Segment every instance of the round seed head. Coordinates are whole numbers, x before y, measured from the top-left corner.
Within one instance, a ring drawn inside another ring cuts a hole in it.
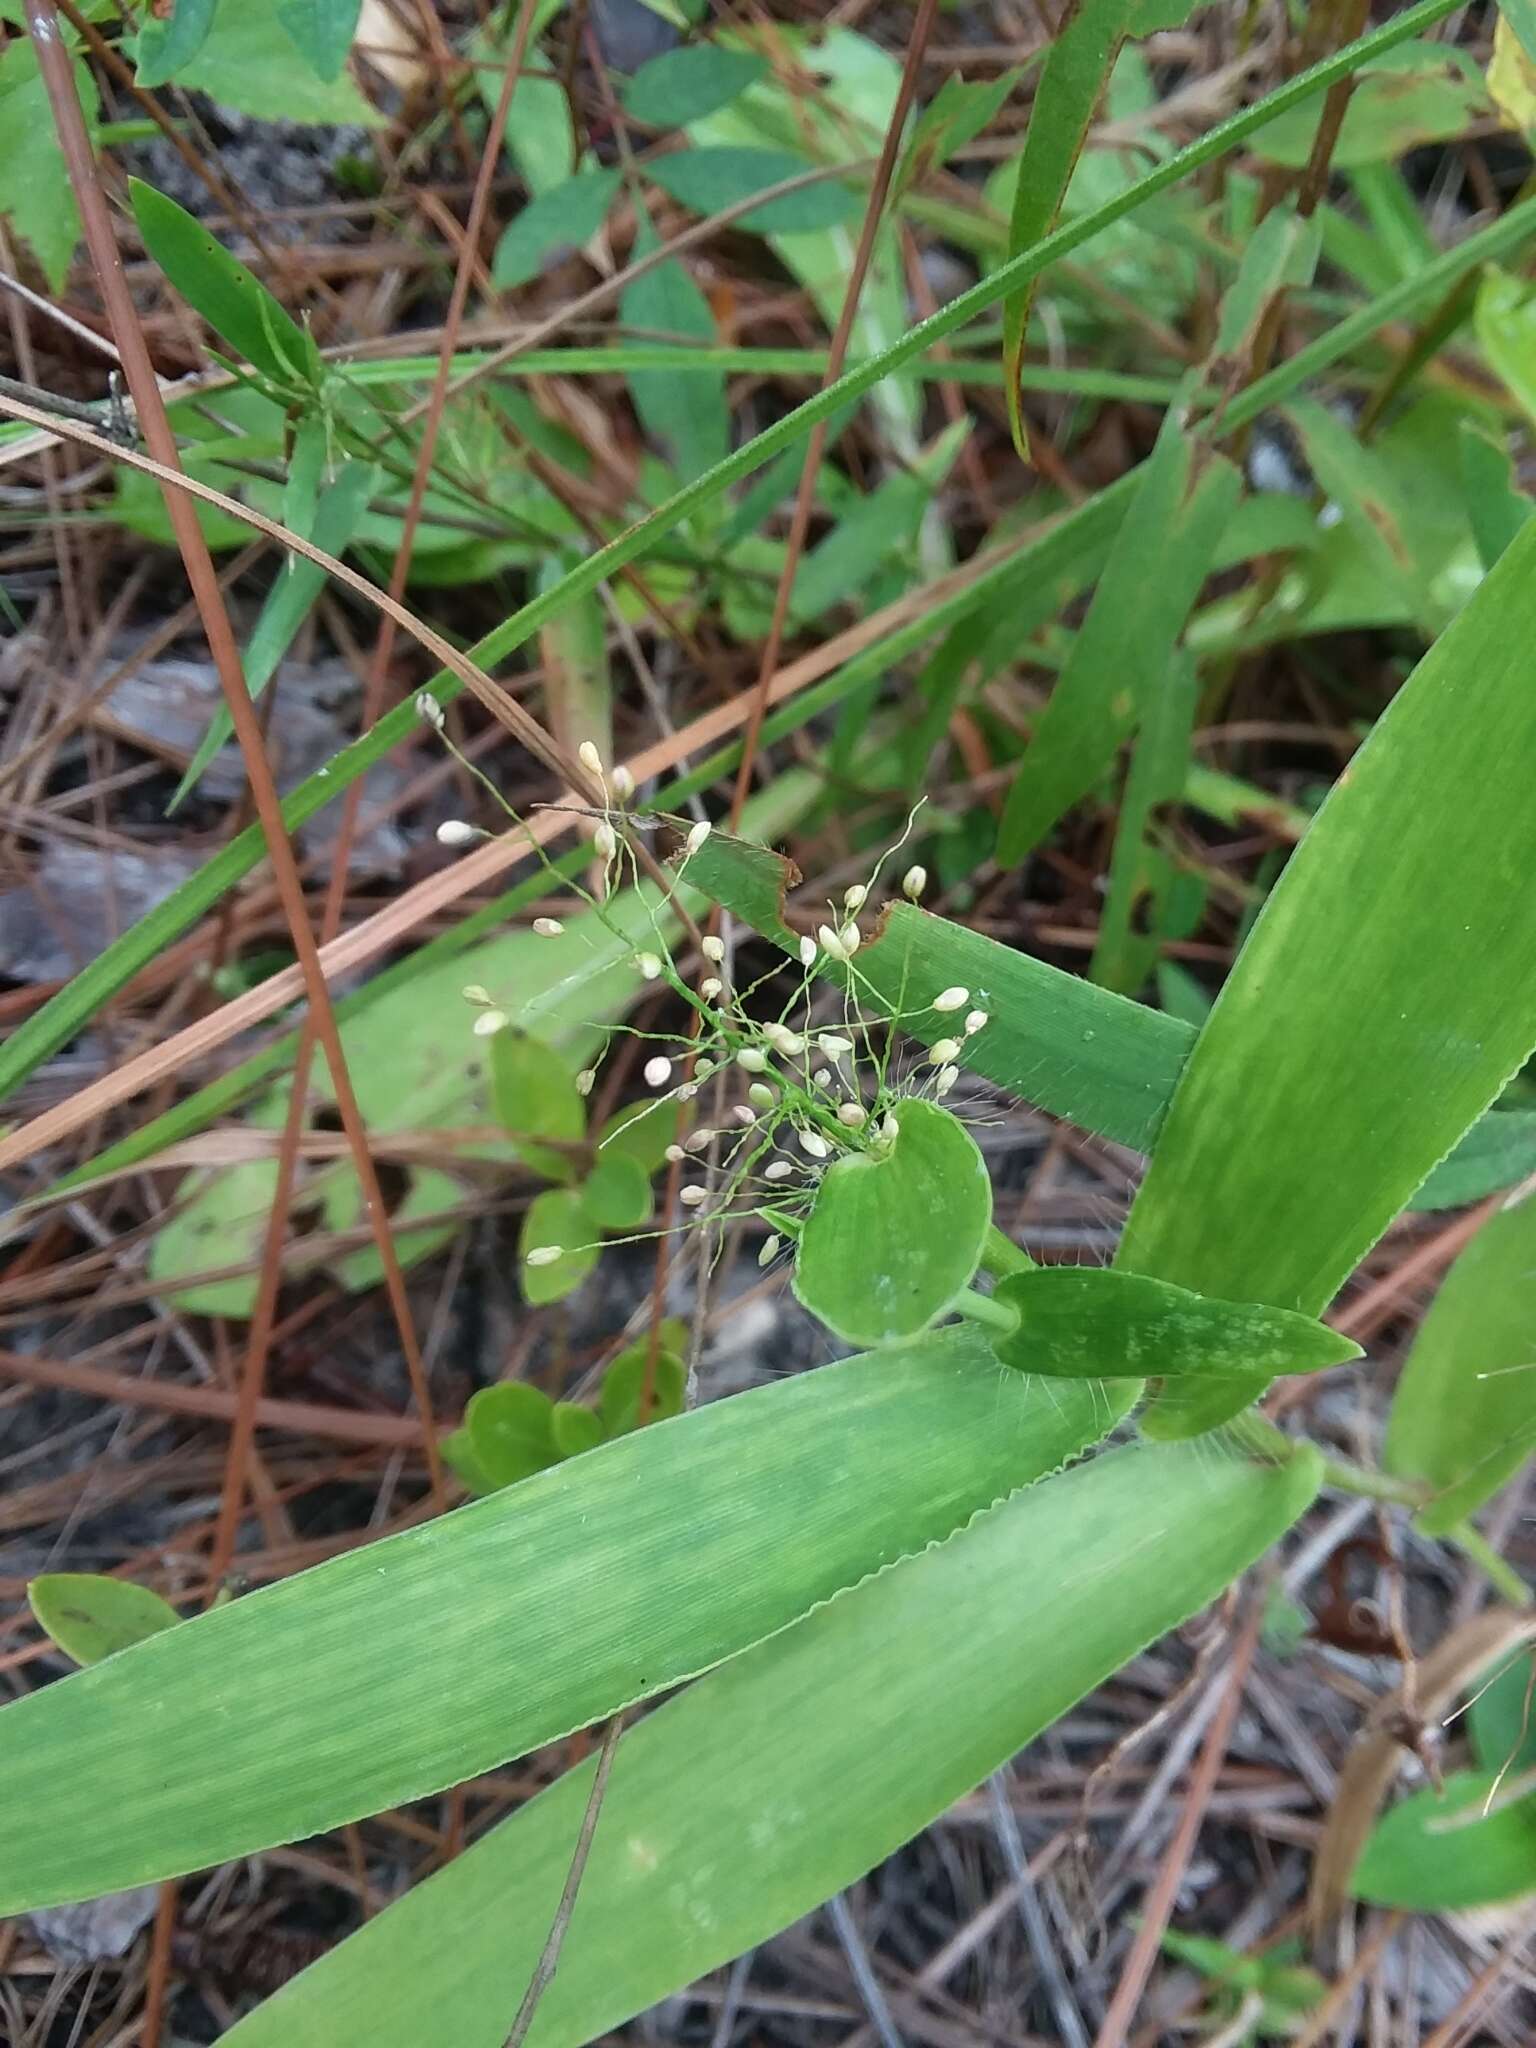
[[[699,1083],[689,1083],[680,1087],[677,1091],[677,1100],[682,1103],[691,1102],[699,1092]]]
[[[926,869],[920,864],[913,864],[905,873],[902,883],[902,892],[907,899],[915,903],[920,899],[926,889],[928,878]]]
[[[525,1264],[530,1267],[539,1267],[549,1265],[557,1261],[562,1255],[562,1248],[558,1246],[545,1246],[532,1249],[526,1254]]]
[[[560,935],[564,927],[560,920],[546,916],[533,919],[532,930],[538,935],[544,937],[552,937]]]
[[[812,1078],[815,1084],[820,1087],[829,1088],[833,1085],[834,1078],[829,1069],[821,1068],[814,1072]]]
[[[701,981],[699,985],[699,993],[702,999],[710,1002],[720,995],[723,985],[719,978],[711,976]]]
[[[702,1127],[689,1135],[684,1142],[684,1149],[689,1152],[697,1152],[707,1149],[716,1134],[711,1128]]]
[[[970,1011],[965,1020],[964,1030],[967,1038],[975,1035],[985,1028],[990,1019],[987,1012],[978,1009]]]
[[[744,1071],[755,1074],[763,1074],[769,1066],[767,1055],[757,1048],[745,1047],[736,1054],[736,1064]]]
[[[581,743],[578,749],[578,758],[587,772],[600,780],[603,774],[601,757],[595,744],[590,739]]]
[[[931,1064],[942,1067],[951,1064],[956,1058],[961,1048],[961,1042],[952,1038],[944,1038],[935,1042],[930,1049],[928,1057]]]
[[[701,944],[701,952],[705,958],[717,964],[724,962],[726,948],[723,939],[714,935],[703,937]]]
[[[679,1163],[685,1158],[684,1148],[674,1143],[669,1145],[665,1148],[664,1157],[670,1163]]]
[[[757,1263],[760,1268],[765,1268],[771,1264],[781,1248],[781,1239],[775,1233],[766,1239],[758,1255]]]
[[[749,1127],[757,1121],[753,1109],[746,1104],[738,1104],[733,1106],[730,1112],[733,1122],[744,1128]]]
[[[670,1079],[672,1071],[672,1064],[670,1060],[658,1055],[647,1061],[643,1070],[644,1078],[648,1085],[658,1089],[664,1087]]]
[[[844,907],[850,913],[856,913],[864,904],[868,896],[868,886],[856,883],[845,890],[843,898]]]
[[[778,1099],[776,1090],[766,1083],[757,1082],[748,1087],[748,1101],[760,1109],[769,1109],[775,1106]]]
[[[803,1130],[797,1134],[801,1149],[809,1156],[818,1160],[827,1158],[831,1150],[824,1138],[815,1130]]]
[[[442,731],[444,723],[444,710],[430,692],[422,691],[416,694],[414,702],[416,713],[421,719],[435,730]]]
[[[693,1185],[681,1189],[679,1199],[684,1206],[695,1209],[701,1208],[707,1199],[707,1188],[697,1185]]]
[[[658,956],[649,952],[641,952],[636,957],[636,963],[644,979],[648,981],[654,981],[661,975],[662,964]]]
[[[490,1037],[505,1028],[509,1021],[505,1012],[496,1008],[484,1010],[474,1021],[472,1027],[473,1034],[479,1037]]]
[[[970,991],[958,985],[944,989],[934,1000],[931,1007],[937,1012],[946,1013],[957,1011],[965,1007],[970,1000]]]
[[[710,835],[713,828],[709,820],[701,820],[694,825],[687,834],[685,845],[686,856],[692,856],[700,850]]]
[[[845,1102],[839,1106],[837,1112],[838,1120],[845,1126],[855,1129],[861,1127],[867,1120],[867,1112],[861,1103]]]
[[[450,819],[442,822],[436,828],[436,840],[445,847],[460,847],[465,846],[487,835],[479,828],[462,819]]]

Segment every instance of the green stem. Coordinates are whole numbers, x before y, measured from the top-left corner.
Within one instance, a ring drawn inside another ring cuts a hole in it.
[[[1462,1521],[1445,1532],[1445,1539],[1478,1568],[1495,1588],[1515,1606],[1531,1606],[1536,1596],[1518,1572],[1506,1562],[1493,1546],[1470,1522]]]
[[[981,1254],[981,1269],[997,1279],[1035,1268],[1035,1262],[994,1224],[990,1226]]]
[[[1320,1451],[1324,1483],[1340,1491],[1412,1508],[1422,1507],[1428,1493],[1423,1484],[1370,1470],[1323,1452],[1307,1438],[1288,1436],[1256,1411],[1247,1411],[1234,1420],[1226,1434],[1241,1447],[1272,1463],[1286,1463],[1298,1456],[1305,1447]]]
[[[1019,1319],[1016,1312],[975,1289],[966,1288],[953,1304],[955,1311],[970,1320],[1009,1334],[1017,1328]]]

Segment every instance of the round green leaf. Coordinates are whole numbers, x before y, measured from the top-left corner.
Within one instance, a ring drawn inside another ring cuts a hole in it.
[[[90,1665],[176,1625],[181,1617],[157,1592],[132,1582],[95,1574],[58,1573],[42,1575],[28,1585],[28,1597],[34,1616],[55,1644],[80,1665]]]
[[[680,1353],[687,1339],[682,1324],[668,1319],[661,1326],[659,1347],[651,1377],[650,1399],[643,1417],[640,1408],[646,1380],[650,1338],[643,1338],[616,1357],[606,1372],[598,1404],[598,1415],[608,1436],[617,1437],[636,1429],[641,1423],[666,1419],[682,1412],[686,1375]]]
[[[476,1392],[467,1406],[466,1423],[475,1460],[497,1489],[515,1482],[560,1461],[552,1426],[553,1403],[545,1392],[521,1382],[505,1382]]]
[[[443,1459],[472,1496],[483,1497],[497,1490],[497,1484],[476,1453],[468,1426],[464,1425],[444,1436],[439,1446]]]
[[[1316,1370],[1361,1356],[1359,1345],[1308,1316],[1259,1304],[1218,1300],[1166,1282],[1118,1270],[1058,1266],[1017,1273],[1000,1281],[993,1297],[1018,1312],[1018,1328],[994,1340],[999,1359],[1016,1369],[1052,1376],[1101,1378],[1118,1370],[1124,1377],[1173,1379],[1187,1375],[1272,1375]]]
[[[574,1143],[585,1134],[586,1112],[568,1062],[547,1043],[512,1026],[494,1033],[488,1041],[488,1066],[494,1115],[511,1136],[516,1154],[533,1172],[564,1183],[574,1178],[577,1165],[571,1155],[530,1141],[546,1137]]]
[[[553,1405],[551,1423],[555,1447],[561,1459],[572,1457],[594,1448],[605,1439],[605,1430],[600,1419],[593,1411],[578,1403],[560,1402]]]
[[[800,1239],[793,1280],[797,1299],[845,1341],[867,1347],[914,1337],[948,1309],[973,1278],[992,1213],[991,1185],[980,1150],[957,1118],[937,1104],[914,1099],[896,1105],[897,1138],[889,1153],[860,1152],[848,1155],[828,1169]]]
[[[648,1177],[655,1173],[664,1161],[666,1149],[677,1135],[677,1109],[674,1103],[661,1099],[626,1104],[615,1112],[602,1127],[597,1148],[600,1158],[616,1152],[627,1154],[638,1162]]]
[[[528,1207],[519,1239],[519,1279],[525,1299],[535,1307],[565,1298],[590,1274],[597,1262],[599,1248],[591,1242],[591,1225],[579,1197],[568,1189],[551,1189],[541,1192]],[[545,1247],[560,1248],[564,1256],[548,1264],[528,1265],[527,1253]]]
[[[610,1231],[632,1230],[643,1224],[651,1212],[652,1200],[650,1182],[642,1166],[633,1156],[612,1150],[600,1154],[579,1193],[588,1216],[599,1229]]]

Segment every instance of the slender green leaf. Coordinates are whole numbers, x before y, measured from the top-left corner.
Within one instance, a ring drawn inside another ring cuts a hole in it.
[[[317,77],[328,83],[341,75],[356,32],[362,0],[278,0],[276,15],[279,22]]]
[[[643,64],[623,90],[622,102],[626,113],[634,120],[659,128],[679,127],[704,116],[729,103],[768,72],[763,58],[705,41],[662,53]],[[726,203],[718,199],[713,210]]]
[[[998,860],[1016,865],[1111,766],[1117,748],[1133,731],[1154,690],[1165,687],[1173,651],[1241,490],[1237,469],[1218,456],[1193,475],[1194,447],[1178,409],[1172,407],[1104,569],[1095,597],[1010,791],[998,834]]]
[[[1532,63],[1536,65],[1536,0],[1498,0],[1500,13],[1508,23],[1526,56]]]
[[[76,1573],[49,1573],[30,1581],[27,1594],[34,1617],[58,1647],[83,1667],[91,1665],[179,1624],[181,1616],[161,1595],[134,1582],[103,1575]]]
[[[1018,174],[1008,238],[1008,255],[1012,259],[1040,245],[1055,226],[1098,102],[1108,83],[1120,46],[1131,29],[1137,0],[1079,0],[1052,41],[1038,82]],[[1027,458],[1027,443],[1021,411],[1019,374],[1034,291],[1033,279],[1006,299],[1004,309],[1005,390],[1016,446]]]
[[[1160,805],[1176,803],[1186,791],[1199,675],[1189,655],[1174,651],[1160,685],[1151,689],[1117,816],[1107,892],[1089,972],[1092,981],[1131,997],[1137,994],[1160,958],[1162,939],[1167,929],[1172,882],[1169,866],[1149,839],[1149,828]]]
[[[275,674],[327,582],[327,572],[320,566],[296,554],[287,558],[265,600],[252,630],[242,666],[251,698],[259,697]],[[328,553],[340,557],[351,543],[377,485],[379,473],[374,465],[350,460],[342,465],[334,481],[316,497],[312,519],[299,524],[289,519],[290,527]],[[232,734],[234,722],[226,706],[221,703],[168,805],[173,813],[202,777],[214,755]]]
[[[708,215],[811,169],[810,162],[787,152],[746,146],[695,147],[656,159],[645,166],[648,177],[672,197],[693,210]],[[770,200],[742,216],[734,225],[750,232],[790,234],[808,232],[842,224],[860,209],[858,198],[850,189],[835,182],[825,182]]]
[[[0,1710],[8,1794],[0,1806],[0,1913],[90,1895],[247,1854],[453,1784],[732,1656],[868,1574],[955,1532],[981,1508],[1054,1469],[1110,1426],[1102,1391],[1000,1376],[988,1345],[966,1329],[766,1386],[635,1433],[466,1508],[258,1591]],[[771,1504],[775,1539],[764,1543],[764,1508]]]
[[[218,0],[174,0],[169,13],[164,19],[147,11],[138,39],[135,75],[139,86],[150,90],[167,82],[200,51],[213,26]]]
[[[990,125],[1025,74],[1022,65],[1005,72],[994,80],[969,82],[952,72],[916,121],[893,180],[892,200],[899,200],[906,191],[940,167]]]
[[[1209,1292],[1319,1313],[1381,1232],[1524,1060],[1536,1039],[1536,904],[1522,883],[1536,861],[1536,807],[1530,803],[1530,762],[1536,758],[1536,699],[1530,691],[1525,650],[1536,635],[1536,527],[1528,526],[1418,666],[1324,805],[1265,907],[1190,1058],[1127,1227],[1120,1257],[1125,1267]]]
[[[1444,1533],[1489,1498],[1521,1466],[1536,1440],[1536,1203],[1529,1199],[1485,1222],[1451,1267],[1419,1329],[1394,1394],[1385,1449],[1387,1470],[1430,1482],[1437,1496],[1418,1518],[1429,1533]]]
[[[1421,0],[1349,49],[1301,74],[1254,107],[1238,113],[1030,251],[1026,251],[798,407],[578,565],[564,581],[522,607],[468,650],[481,665],[494,668],[559,612],[596,588],[667,532],[885,378],[899,373],[931,346],[1197,168],[1224,155],[1273,118],[1344,76],[1366,54],[1429,28],[1451,12],[1459,0]],[[65,1041],[149,959],[234,886],[263,856],[262,834],[252,826],[14,1031],[0,1052],[0,1099]],[[1475,266],[1515,247],[1536,228],[1536,198],[1531,198],[1459,244],[1421,274],[1338,323],[1238,397],[1225,415],[1233,432],[1389,323],[1434,299]],[[415,711],[403,704],[284,800],[289,829],[318,812],[413,728]],[[1132,480],[1128,478],[1095,497],[1072,518],[1083,526],[1101,521],[1109,528],[1124,512]],[[464,685],[449,671],[440,671],[427,686],[440,703],[452,701]]]
[[[1012,1274],[998,1283],[994,1298],[1019,1315],[1017,1330],[994,1338],[997,1355],[1011,1368],[1050,1376],[1103,1378],[1106,1359],[1120,1359],[1125,1375],[1139,1378],[1303,1372],[1321,1369],[1362,1355],[1359,1345],[1307,1316],[1254,1303],[1212,1299],[1171,1284],[1116,1270],[1057,1266]]]
[[[528,2048],[576,2048],[770,1936],[858,1878],[999,1766],[1141,1647],[1210,1600],[1304,1510],[1318,1483],[1313,1459],[1279,1469],[1167,1448],[1116,1453],[1019,1495],[938,1547],[875,1578],[692,1687],[622,1737],[560,1965],[535,2017]],[[571,1773],[235,2026],[229,2048],[330,2048],[344,2040],[401,2048],[440,2038],[459,2048],[499,2048],[536,1961],[563,1885],[590,1786],[591,1763]]]
[[[799,1240],[793,1283],[798,1300],[848,1343],[870,1347],[909,1340],[946,1312],[974,1276],[992,1216],[991,1182],[981,1151],[963,1125],[939,1104],[916,1098],[899,1102],[891,1113],[898,1129],[892,1145],[848,1153],[827,1169]]]
[[[635,405],[648,432],[665,447],[683,484],[695,483],[723,462],[729,442],[729,416],[723,379],[678,381],[666,373],[636,372],[628,378]],[[670,336],[694,337],[707,343],[715,340],[715,323],[707,300],[680,260],[674,257],[626,287],[620,303],[624,326]],[[636,254],[643,255],[658,245],[647,222],[636,242]]]
[[[1484,1813],[1496,1782],[1494,1773],[1461,1771],[1448,1774],[1443,1787],[1425,1786],[1388,1810],[1377,1824],[1356,1867],[1351,1886],[1355,1896],[1370,1903],[1421,1912],[1451,1913],[1536,1895],[1536,1792],[1527,1776],[1505,1784]]]
[[[260,281],[183,207],[138,179],[129,179],[129,191],[135,217],[147,251],[188,303],[234,348],[253,365],[284,387],[315,381],[315,345]]]
[[[534,198],[509,224],[497,244],[492,267],[493,282],[502,289],[510,289],[536,276],[549,256],[560,248],[583,246],[600,227],[619,188],[622,174],[616,168],[583,171]]]

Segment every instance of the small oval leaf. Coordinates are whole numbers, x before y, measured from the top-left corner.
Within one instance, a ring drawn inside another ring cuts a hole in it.
[[[873,1347],[914,1337],[947,1311],[974,1276],[992,1213],[991,1185],[980,1150],[958,1119],[937,1104],[911,1098],[895,1106],[898,1135],[889,1153],[857,1152],[840,1159],[827,1172],[800,1239],[793,1280],[796,1297],[845,1342]]]
[[[488,1065],[493,1113],[512,1138],[514,1152],[533,1171],[550,1180],[568,1182],[574,1178],[578,1165],[573,1155],[530,1140],[548,1138],[574,1144],[585,1134],[586,1112],[567,1060],[542,1040],[511,1026],[494,1033],[488,1042]]]
[[[999,1359],[1015,1369],[1059,1377],[1179,1378],[1185,1376],[1248,1376],[1313,1371],[1361,1356],[1359,1345],[1308,1316],[1263,1305],[1210,1298],[1167,1282],[1113,1269],[1054,1267],[1021,1272],[999,1281],[994,1298],[1018,1312],[1018,1329],[994,1339]]]
[[[594,1448],[604,1440],[605,1432],[601,1419],[591,1410],[575,1402],[557,1402],[552,1408],[551,1423],[554,1444],[561,1458],[569,1458]]]
[[[545,1392],[521,1382],[504,1382],[477,1392],[467,1406],[465,1424],[476,1464],[496,1489],[513,1483],[558,1462],[561,1455],[553,1435],[553,1404]]]
[[[578,247],[587,242],[600,226],[619,187],[622,174],[616,168],[584,171],[532,199],[508,226],[498,242],[493,261],[493,282],[506,290],[536,277],[550,255],[562,248]]]
[[[788,152],[744,146],[695,147],[648,163],[646,174],[670,196],[695,211],[707,216],[812,169],[811,162]],[[840,225],[856,211],[859,203],[851,190],[834,179],[771,199],[743,215],[734,225],[753,232],[794,234]]]
[[[1355,1896],[1374,1904],[1422,1912],[1451,1912],[1517,1899],[1536,1893],[1536,1793],[1528,1782],[1507,1782],[1497,1790],[1493,1773],[1455,1772],[1446,1777],[1443,1789],[1427,1785],[1390,1809],[1377,1824],[1354,1871],[1351,1888]]]
[[[176,1625],[182,1617],[157,1592],[130,1581],[97,1574],[58,1573],[42,1575],[28,1585],[28,1598],[35,1618],[56,1645],[82,1666],[92,1664]]]
[[[711,43],[701,43],[662,53],[641,66],[623,93],[624,110],[632,119],[659,128],[677,127],[702,118],[727,104],[768,71],[765,61],[749,52],[728,50]]]
[[[581,1200],[595,1227],[607,1231],[626,1231],[638,1228],[650,1215],[652,1204],[650,1181],[636,1158],[620,1152],[610,1151],[600,1155],[580,1190]]]
[[[616,1437],[631,1432],[645,1422],[659,1421],[682,1413],[686,1375],[680,1353],[687,1340],[682,1324],[669,1320],[662,1323],[648,1400],[644,1400],[650,1339],[645,1337],[619,1354],[606,1372],[598,1404],[598,1416],[608,1436]]]
[[[542,1191],[528,1207],[519,1239],[520,1282],[525,1299],[535,1307],[563,1299],[581,1284],[597,1264],[599,1247],[591,1241],[591,1225],[578,1196],[568,1189],[559,1188]],[[555,1260],[529,1265],[528,1254],[546,1248],[558,1249],[562,1255]]]

